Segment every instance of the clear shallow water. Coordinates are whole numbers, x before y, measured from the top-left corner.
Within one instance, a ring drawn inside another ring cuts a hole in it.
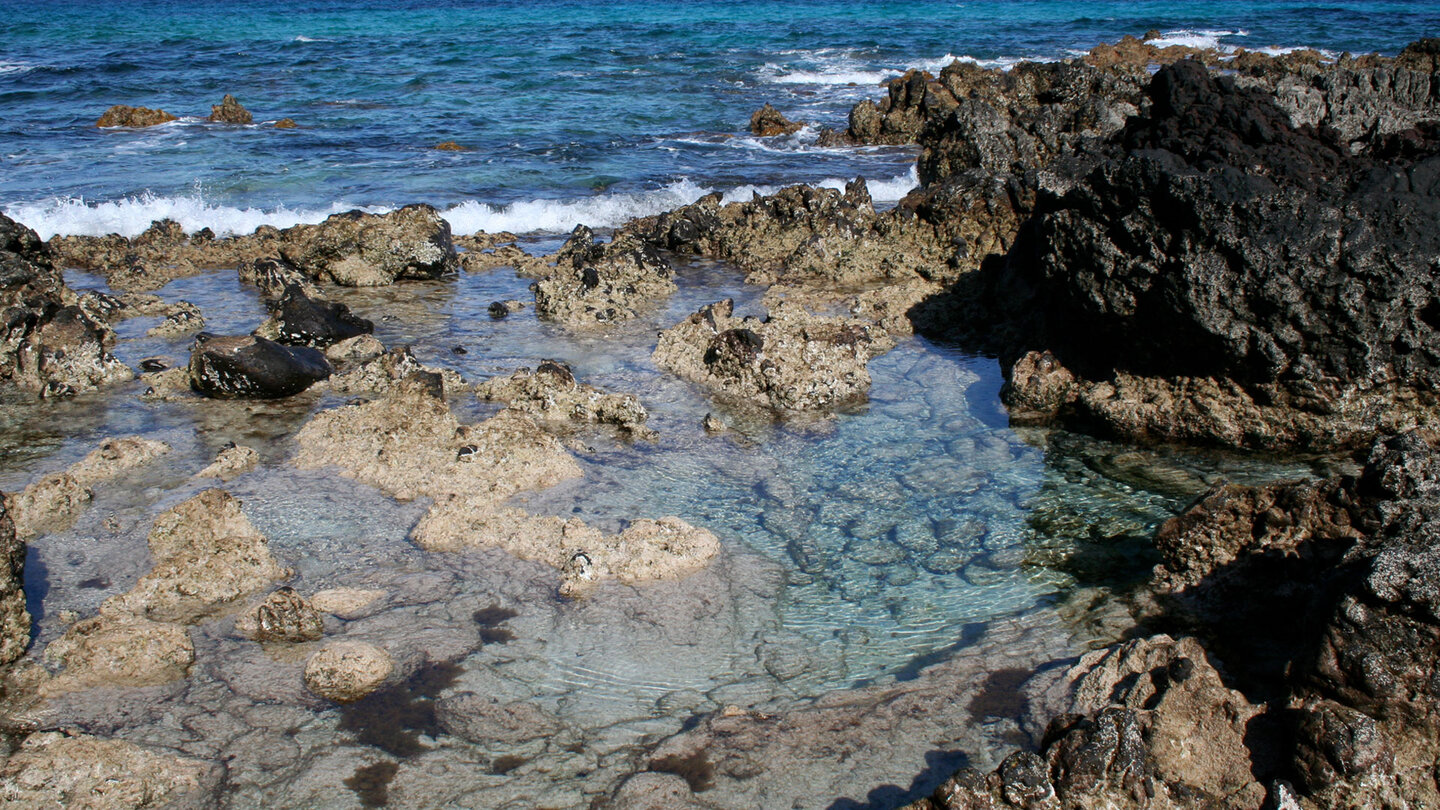
[[[598,227],[692,200],[706,191],[867,176],[879,198],[898,199],[909,187],[911,156],[903,149],[833,150],[813,147],[814,132],[762,141],[744,133],[749,114],[765,102],[814,125],[843,126],[848,106],[909,66],[937,70],[956,56],[991,64],[1074,55],[1098,43],[1154,29],[1191,44],[1395,52],[1409,41],[1440,32],[1440,10],[1426,2],[1207,2],[880,2],[821,0],[791,3],[624,0],[617,2],[277,2],[270,0],[182,3],[141,0],[47,4],[0,0],[0,161],[0,208],[43,233],[136,233],[163,215],[188,226],[247,232],[262,222],[289,224],[353,206],[394,206],[422,200],[446,209],[457,230],[567,231],[579,221]],[[161,107],[183,119],[143,131],[100,131],[92,124],[115,103]],[[213,126],[202,120],[228,91],[256,115],[254,127]],[[280,132],[267,124],[291,116],[301,128]],[[432,146],[454,140],[471,151],[439,152]]]

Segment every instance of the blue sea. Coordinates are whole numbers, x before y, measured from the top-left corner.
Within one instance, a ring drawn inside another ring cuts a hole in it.
[[[0,0],[0,209],[48,236],[54,233],[139,233],[154,217],[171,216],[189,228],[244,233],[263,223],[286,225],[356,206],[383,208],[424,201],[446,210],[457,231],[564,232],[581,222],[600,227],[683,203],[715,189],[745,198],[753,188],[866,176],[877,199],[896,200],[913,186],[912,155],[905,148],[823,149],[813,143],[820,126],[843,127],[848,107],[909,67],[936,71],[957,57],[991,65],[1074,56],[1100,42],[1159,29],[1169,41],[1229,48],[1396,52],[1410,41],[1440,32],[1440,5],[1429,2],[1086,2],[1047,0],[928,2],[647,0],[327,1]],[[98,130],[93,124],[110,104],[159,107],[181,117],[174,123],[140,131]],[[766,101],[812,126],[790,138],[760,140],[745,132],[749,115]],[[212,126],[203,119],[230,92],[256,116],[251,127]],[[287,116],[299,124],[295,130],[275,130],[272,123]],[[447,140],[469,151],[436,151]]]

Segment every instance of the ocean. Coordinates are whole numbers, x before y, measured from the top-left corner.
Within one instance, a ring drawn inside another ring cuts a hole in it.
[[[1159,29],[1169,41],[1226,48],[1396,52],[1410,41],[1440,31],[1440,7],[1427,2],[873,2],[806,0],[785,3],[679,0],[432,2],[82,0],[62,3],[0,1],[0,161],[0,209],[48,237],[54,233],[135,235],[156,218],[172,217],[190,229],[245,233],[263,223],[285,226],[354,207],[382,209],[423,201],[445,210],[456,231],[566,232],[579,222],[601,228],[690,201],[711,190],[746,199],[752,190],[799,182],[833,184],[863,174],[878,201],[895,201],[913,186],[912,153],[902,148],[828,149],[814,145],[819,126],[843,127],[848,107],[909,67],[937,71],[957,57],[989,65],[1074,56],[1102,41]],[[163,108],[181,120],[147,130],[99,130],[92,125],[112,103]],[[810,126],[790,138],[758,139],[745,132],[750,113],[767,102]],[[256,115],[252,127],[218,126],[203,120],[228,92]],[[276,131],[272,122],[289,117],[298,128]],[[436,151],[450,140],[468,151]]]

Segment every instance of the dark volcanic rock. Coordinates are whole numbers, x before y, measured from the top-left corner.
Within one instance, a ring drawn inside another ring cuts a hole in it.
[[[1033,305],[1045,322],[1026,348],[1047,349],[1078,378],[1059,412],[1122,435],[1271,447],[1352,445],[1438,418],[1435,394],[1440,383],[1440,322],[1432,311],[1440,290],[1433,266],[1440,249],[1440,156],[1391,165],[1353,154],[1333,132],[1294,127],[1270,95],[1211,75],[1198,63],[1180,62],[1159,71],[1148,89],[1152,114],[1133,119],[1116,138],[1115,153],[1060,197],[1043,202],[1009,258],[1011,271],[1037,292]],[[1012,373],[1010,400],[1033,411],[1023,392],[1033,378]]]
[[[272,309],[272,321],[261,327],[260,333],[280,343],[293,346],[306,346],[324,348],[344,340],[373,332],[374,327],[371,321],[352,314],[346,304],[312,299],[298,284],[287,287]]]
[[[219,398],[280,398],[300,393],[314,383],[329,377],[332,369],[321,351],[306,347],[287,347],[261,337],[220,337],[202,334],[197,340],[191,356],[189,371],[192,388],[204,395]]]
[[[134,373],[108,351],[116,338],[108,326],[79,307],[80,299],[66,287],[49,251],[32,231],[0,214],[0,319],[4,319],[0,335],[0,379],[7,379],[47,397],[70,396],[108,383],[132,379]]]

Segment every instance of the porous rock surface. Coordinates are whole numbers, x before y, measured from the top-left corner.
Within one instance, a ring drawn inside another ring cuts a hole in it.
[[[17,536],[10,512],[10,498],[0,493],[0,667],[21,658],[30,643],[31,618],[25,605],[24,582],[25,543]]]
[[[218,238],[207,228],[188,235],[177,221],[159,220],[133,239],[113,234],[100,237],[55,235],[48,244],[61,264],[102,274],[113,289],[133,292],[158,289],[173,280],[211,269],[238,268],[242,280],[262,287],[270,298],[278,296],[289,283],[329,282],[345,286],[378,286],[404,279],[434,279],[456,271],[458,263],[448,224],[430,205],[412,205],[382,215],[357,211],[336,214],[317,224],[303,224],[282,230],[263,225],[250,234]]]
[[[226,480],[252,470],[259,464],[260,458],[258,451],[251,447],[231,443],[217,454],[213,462],[197,473],[195,477],[211,477]]]
[[[317,640],[322,637],[324,631],[322,619],[312,604],[292,588],[285,586],[272,592],[261,602],[237,617],[235,627],[237,632],[256,641],[297,643]]]
[[[609,393],[577,381],[569,367],[557,361],[545,360],[534,369],[520,369],[508,376],[492,378],[476,386],[476,395],[488,401],[504,401],[510,408],[540,419],[558,419],[611,424],[627,432],[643,434],[648,413],[638,399],[628,394]]]
[[[0,769],[0,805],[28,810],[62,807],[92,810],[150,807],[205,807],[214,805],[213,797],[224,777],[224,766],[181,756],[177,753],[120,740],[103,739],[81,734],[45,732],[31,735]]]
[[[618,234],[608,243],[597,242],[592,231],[581,224],[556,255],[554,269],[535,283],[535,307],[539,315],[573,325],[590,325],[634,318],[639,310],[667,296],[676,289],[671,265],[650,243],[626,234]]]
[[[187,626],[219,614],[273,582],[289,578],[292,572],[279,565],[269,552],[267,541],[246,518],[237,499],[222,490],[208,489],[157,517],[147,540],[154,567],[128,591],[104,601],[97,616],[77,622],[45,649],[46,660],[64,668],[55,678],[41,685],[41,693],[51,695],[99,686],[143,686],[160,684],[186,677],[196,654]]]
[[[753,134],[763,137],[771,137],[783,135],[789,135],[799,131],[805,126],[803,122],[795,122],[790,120],[772,106],[768,102],[753,114],[749,122],[749,131]]]
[[[209,121],[216,123],[221,123],[241,125],[247,125],[253,123],[253,115],[237,101],[233,95],[225,94],[220,105],[212,105]]]
[[[68,527],[93,498],[93,487],[116,478],[126,471],[148,463],[170,452],[170,446],[162,442],[134,436],[105,440],[93,451],[65,470],[46,475],[10,497],[9,510],[16,534],[24,541],[44,531],[54,531]]]
[[[133,128],[143,128],[157,125],[177,120],[176,116],[162,110],[124,105],[113,105],[105,111],[95,125],[100,128],[126,127]]]
[[[1044,199],[1009,259],[1009,285],[1034,291],[1025,305],[1041,322],[1024,340],[1032,351],[1052,351],[1050,361],[1017,350],[1006,400],[1026,414],[1048,414],[1126,436],[1266,447],[1355,446],[1382,434],[1435,423],[1439,338],[1429,309],[1438,292],[1431,265],[1440,248],[1440,231],[1428,226],[1440,213],[1440,145],[1394,160],[1382,149],[1357,155],[1333,131],[1293,126],[1270,94],[1215,75],[1193,61],[1163,67],[1147,88],[1151,112],[1131,120],[1114,138],[1110,154],[1058,197]],[[1075,378],[1064,385],[1055,366]]]
[[[132,379],[135,373],[109,353],[116,337],[107,325],[86,313],[74,292],[65,287],[60,271],[50,252],[33,231],[0,214],[0,311],[5,321],[0,341],[0,378],[48,397],[72,396],[111,383]]]
[[[289,284],[271,304],[271,318],[255,331],[256,335],[285,345],[310,347],[323,349],[345,340],[372,333],[374,329],[373,322],[353,314],[345,304],[328,301],[321,296],[308,293],[299,284]]]
[[[381,687],[395,670],[395,662],[384,649],[368,642],[352,641],[336,641],[309,657],[304,670],[305,686],[316,694],[336,702],[347,703],[360,699]]]
[[[681,323],[662,332],[653,356],[657,364],[681,376],[732,396],[781,410],[800,411],[825,409],[864,398],[871,381],[867,366],[869,359],[894,345],[882,327],[856,319],[817,317],[798,307],[782,307],[763,321],[755,317],[735,318],[732,301],[728,299],[704,307]]]

